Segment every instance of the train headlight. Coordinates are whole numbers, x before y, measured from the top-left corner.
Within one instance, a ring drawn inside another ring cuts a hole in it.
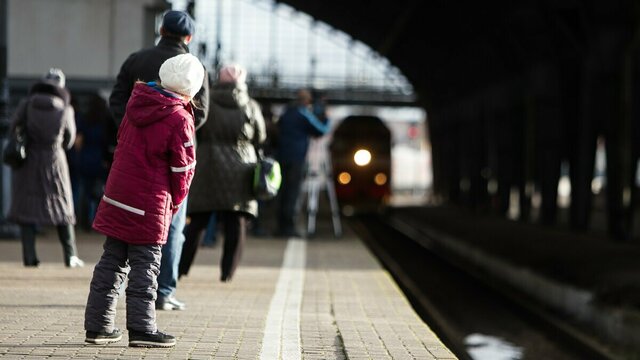
[[[371,157],[372,158],[371,154],[368,150],[364,149],[360,149],[355,152],[354,157],[354,162],[359,166],[364,166],[368,165],[371,161]]]
[[[374,178],[374,183],[380,186],[381,186],[387,183],[387,178],[386,174],[382,173],[377,173]]]
[[[338,175],[337,179],[340,184],[345,185],[349,184],[351,180],[351,175],[347,172],[342,172]]]

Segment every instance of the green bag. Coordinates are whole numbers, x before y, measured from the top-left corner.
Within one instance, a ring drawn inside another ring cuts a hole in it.
[[[270,200],[276,196],[281,185],[282,177],[279,163],[274,159],[267,157],[259,158],[254,171],[253,191],[256,199],[261,200]]]

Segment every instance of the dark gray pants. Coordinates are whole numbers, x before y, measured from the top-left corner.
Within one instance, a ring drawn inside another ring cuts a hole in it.
[[[85,314],[85,330],[98,332],[103,331],[111,332],[114,328],[117,301],[122,287],[128,274],[128,284],[126,288],[126,315],[127,329],[142,332],[157,332],[155,305],[157,286],[157,277],[159,272],[161,257],[161,245],[132,245],[108,236],[103,246],[104,252],[94,269]]]
[[[280,162],[282,174],[282,183],[279,192],[278,226],[279,226],[278,234],[282,236],[291,236],[296,234],[296,220],[298,215],[296,207],[304,179],[305,173],[305,163],[298,163]]]

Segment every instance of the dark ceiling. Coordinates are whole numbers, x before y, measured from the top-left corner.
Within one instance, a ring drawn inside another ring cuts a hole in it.
[[[507,216],[513,189],[518,189],[520,220],[555,224],[558,220],[558,185],[562,168],[568,169],[571,185],[570,228],[581,231],[591,228],[591,210],[595,208],[591,186],[594,176],[595,154],[606,146],[606,208],[608,229],[613,238],[624,240],[632,236],[634,209],[639,208],[640,191],[635,185],[640,149],[640,0],[370,0],[279,0],[347,33],[378,51],[406,75],[427,111],[435,194],[444,201],[482,212],[489,210]],[[538,218],[533,215],[533,191],[541,193]]]
[[[602,28],[615,27],[630,20],[631,10],[638,10],[634,0],[550,0],[544,1],[492,0],[488,1],[466,0],[397,0],[393,1],[375,0],[370,1],[358,0],[278,0],[350,34],[354,39],[362,41],[387,58],[405,74],[426,106],[440,106],[496,84],[516,81],[537,65],[562,58],[570,59],[587,51],[590,37]]]

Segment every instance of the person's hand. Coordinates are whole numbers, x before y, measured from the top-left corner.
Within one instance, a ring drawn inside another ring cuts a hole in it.
[[[80,151],[83,146],[84,142],[84,137],[82,134],[78,134],[75,139],[73,147],[74,147],[74,150],[79,151]]]

